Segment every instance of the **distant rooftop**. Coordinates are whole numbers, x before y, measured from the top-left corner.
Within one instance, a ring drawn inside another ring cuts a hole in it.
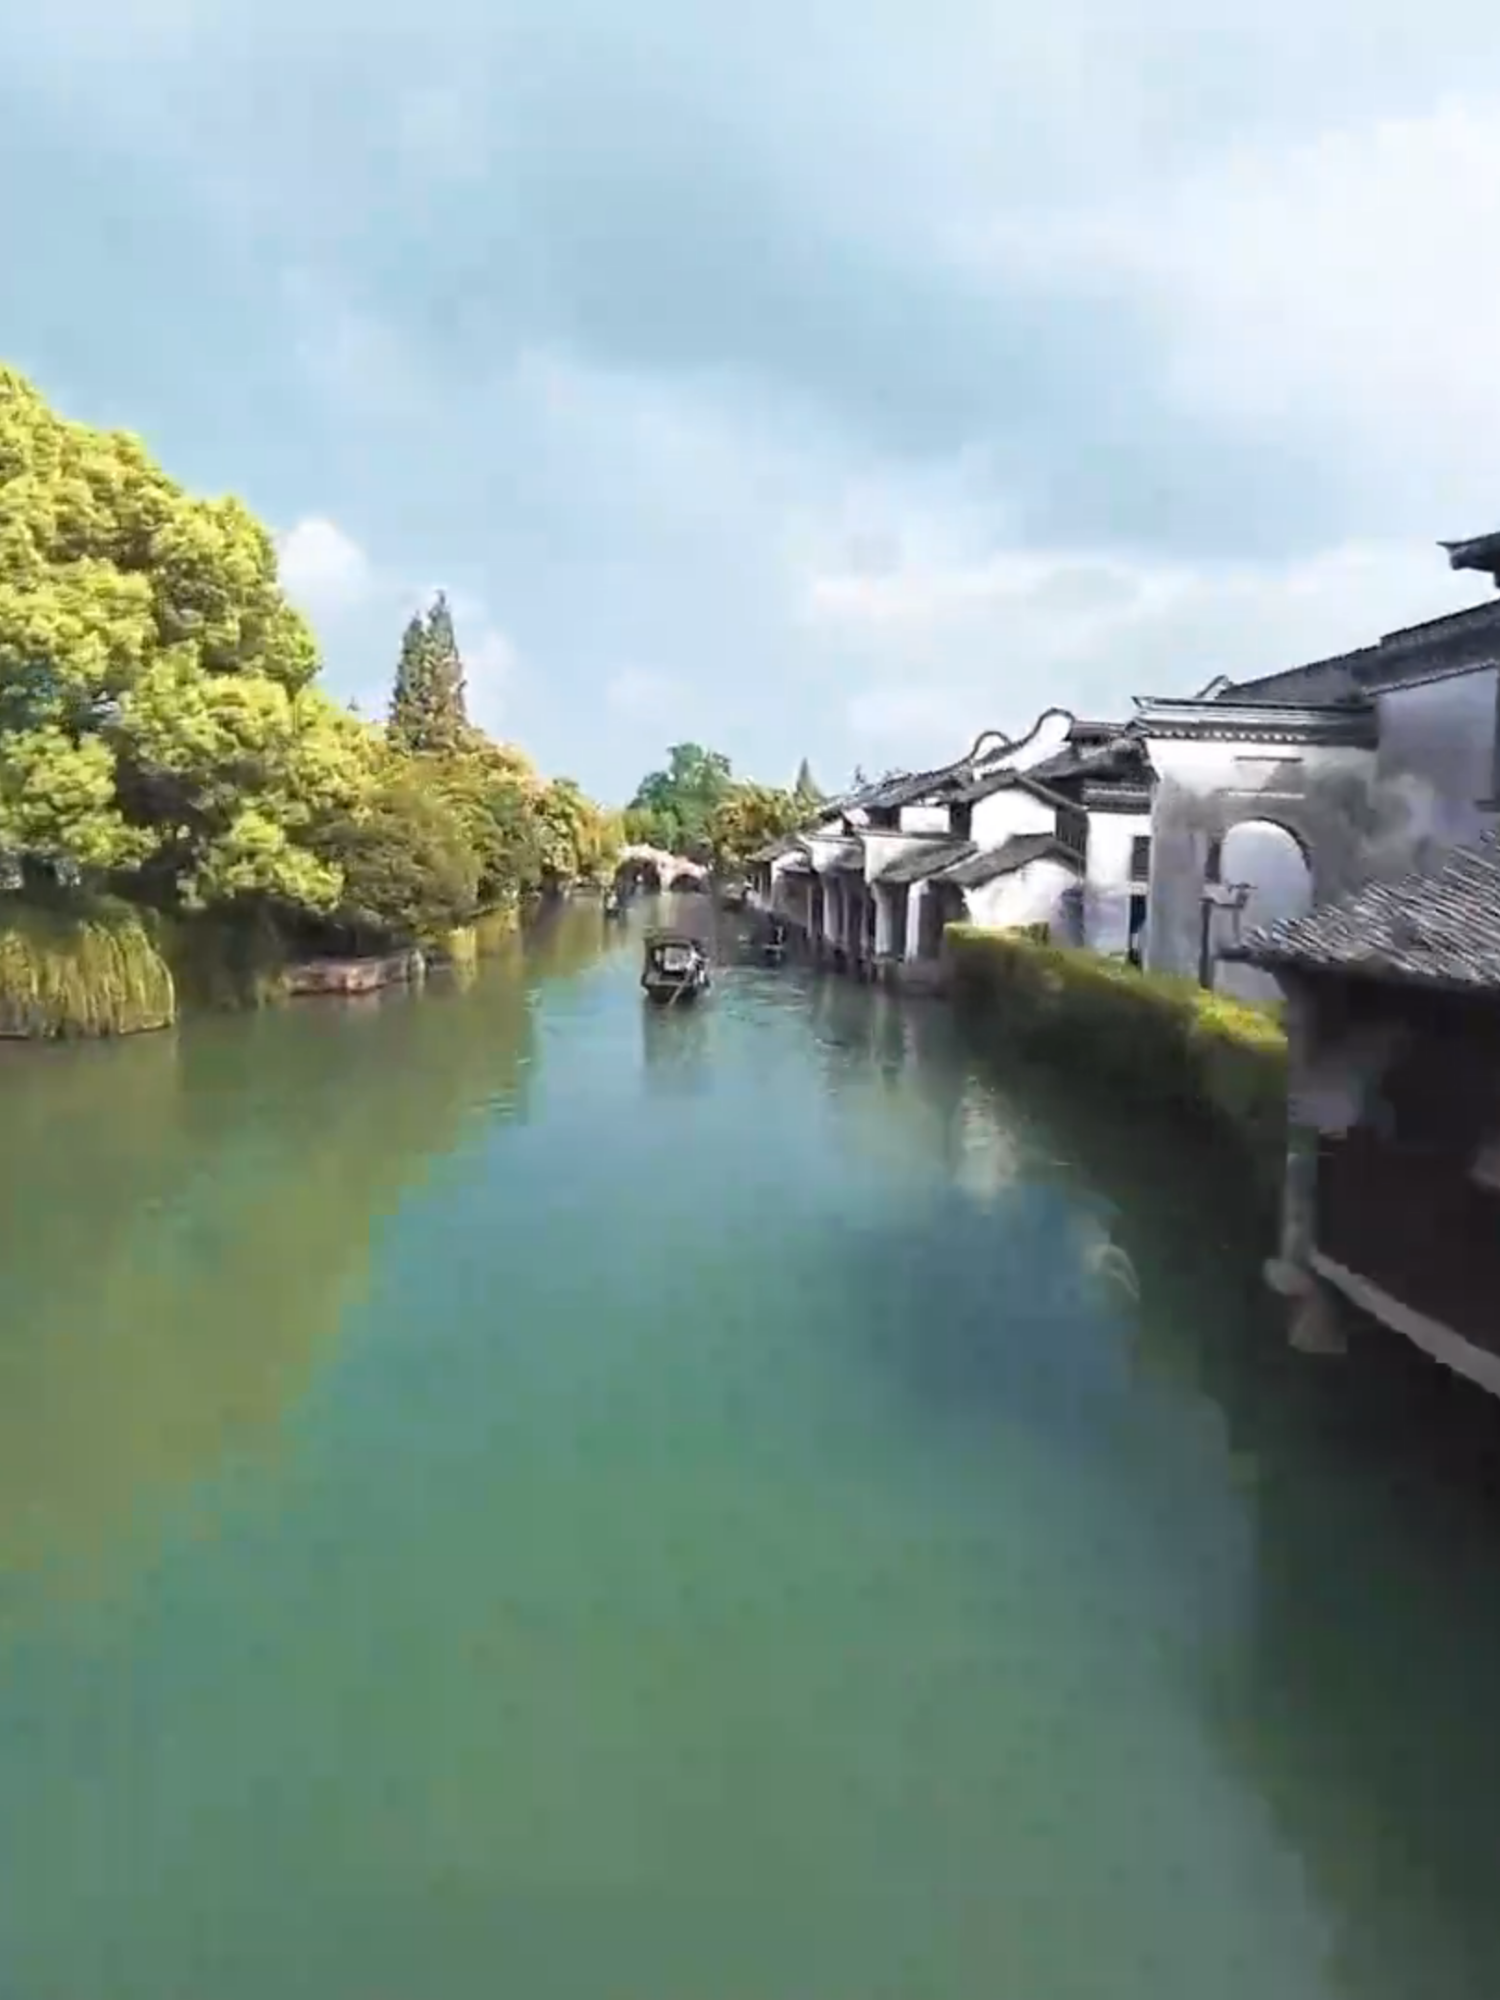
[[[1455,541],[1442,541],[1438,544],[1447,551],[1451,568],[1455,570],[1471,570],[1490,575],[1500,589],[1500,530],[1478,537]]]

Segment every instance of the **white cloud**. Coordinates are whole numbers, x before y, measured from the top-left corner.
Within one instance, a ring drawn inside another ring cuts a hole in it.
[[[1482,580],[1450,575],[1439,552],[1420,543],[1346,547],[1285,564],[1194,565],[1138,562],[1071,553],[1000,555],[985,561],[913,564],[878,578],[853,572],[813,575],[807,582],[804,614],[863,666],[866,685],[849,700],[850,727],[867,736],[910,740],[916,757],[942,754],[980,725],[1023,727],[1048,700],[1089,712],[1108,706],[1124,717],[1130,694],[1190,693],[1220,671],[1244,678],[1374,641],[1382,632],[1489,595]]]
[[[993,274],[1046,289],[1087,273],[1123,284],[1148,307],[1159,330],[1167,396],[1180,412],[1286,439],[1288,481],[1300,456],[1354,463],[1369,475],[1358,505],[1362,531],[1414,531],[1461,534],[1492,526],[1500,414],[1493,387],[1494,328],[1500,321],[1500,270],[1489,251],[1500,203],[1500,97],[1450,95],[1418,114],[1346,124],[1277,144],[1240,144],[1163,183],[1074,210],[1003,214],[967,240],[968,253]]]
[[[278,570],[283,587],[294,602],[313,615],[347,609],[365,600],[371,588],[371,569],[365,553],[356,542],[332,521],[319,517],[306,517],[277,539]]]

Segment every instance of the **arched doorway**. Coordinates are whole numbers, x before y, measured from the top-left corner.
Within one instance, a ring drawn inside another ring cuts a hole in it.
[[[1249,819],[1232,826],[1211,848],[1208,873],[1209,892],[1205,900],[1205,983],[1233,998],[1262,1003],[1278,1000],[1281,991],[1274,977],[1255,968],[1221,961],[1217,954],[1255,928],[1307,913],[1313,901],[1311,868],[1301,841],[1283,825],[1269,820]],[[1215,884],[1225,893],[1213,897]]]
[[[654,862],[638,857],[632,857],[621,863],[616,873],[616,886],[624,892],[652,895],[660,893],[663,887],[660,871]]]

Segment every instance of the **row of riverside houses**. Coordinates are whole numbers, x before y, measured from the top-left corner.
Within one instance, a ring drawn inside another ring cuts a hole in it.
[[[820,807],[817,820],[754,858],[756,900],[801,930],[813,952],[864,976],[936,986],[945,925],[958,919],[1001,928],[1037,927],[1053,941],[1113,955],[1247,999],[1285,999],[1290,1056],[1289,1144],[1280,1253],[1267,1274],[1290,1298],[1305,1342],[1331,1330],[1328,1289],[1500,1395],[1500,603],[1498,598],[1386,636],[1356,651],[1238,683],[1219,677],[1191,699],[1138,698],[1128,723],[1098,724],[1052,708],[1020,739],[986,732],[951,766],[888,777]],[[1452,568],[1500,576],[1500,534],[1444,545]]]

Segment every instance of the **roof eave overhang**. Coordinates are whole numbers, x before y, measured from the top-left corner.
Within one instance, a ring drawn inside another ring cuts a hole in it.
[[[1373,703],[1321,706],[1263,703],[1240,703],[1137,697],[1137,713],[1131,731],[1146,738],[1234,742],[1239,741],[1336,748],[1374,749],[1378,741],[1378,713]]]

